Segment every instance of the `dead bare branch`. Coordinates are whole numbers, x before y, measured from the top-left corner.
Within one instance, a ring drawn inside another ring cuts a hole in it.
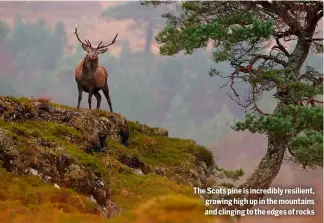
[[[284,67],[288,66],[287,65],[287,62],[284,61],[279,59],[278,57],[266,55],[256,54],[258,55],[254,55],[254,57],[251,61],[248,67],[250,67],[247,69],[251,69],[254,64],[255,64],[257,60],[262,59],[267,60],[265,61],[271,60],[278,64],[280,64]]]
[[[269,114],[264,112],[257,106],[256,101],[255,89],[256,88],[252,87],[252,96],[253,94],[252,98],[253,96],[252,101],[254,107],[252,108],[259,113],[261,115],[265,115],[267,116],[271,114]]]
[[[278,47],[279,51],[280,49],[282,53],[283,52],[285,56],[289,57],[290,55],[286,49],[280,42],[279,38],[275,38],[277,44],[278,45],[274,47]]]

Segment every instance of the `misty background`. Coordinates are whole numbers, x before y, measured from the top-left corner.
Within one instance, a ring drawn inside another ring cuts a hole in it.
[[[77,100],[77,87],[74,77],[74,71],[76,64],[86,55],[74,34],[74,27],[78,22],[78,31],[81,39],[89,38],[93,46],[101,41],[108,44],[118,32],[117,44],[112,45],[106,54],[99,56],[99,62],[108,70],[109,76],[108,81],[114,110],[131,120],[137,121],[152,126],[159,126],[169,130],[170,136],[177,137],[192,138],[201,144],[210,145],[214,143],[219,139],[231,133],[231,129],[226,126],[234,121],[234,117],[238,118],[244,117],[241,108],[227,98],[225,88],[222,92],[220,88],[226,81],[216,77],[212,78],[208,75],[210,68],[215,67],[210,50],[200,50],[191,55],[178,55],[174,57],[164,57],[159,55],[154,36],[165,25],[161,16],[163,10],[141,6],[139,2],[128,2],[116,3],[109,7],[102,7],[99,2],[84,3],[66,2],[1,2],[2,9],[11,7],[17,9],[10,18],[2,16],[0,27],[0,50],[1,54],[0,75],[0,95],[7,95],[31,97],[47,97],[58,103],[66,104],[75,107]],[[41,16],[40,12],[50,13],[54,7],[61,14],[56,18]],[[82,4],[87,12],[91,11],[98,17],[94,19],[83,13]],[[231,72],[227,64],[217,65],[217,69]],[[87,100],[82,100],[82,107],[88,108]],[[108,105],[104,102],[101,109],[108,110]],[[125,23],[126,27],[118,26],[117,22]],[[62,10],[69,14],[69,18],[65,18]],[[95,27],[101,29],[100,33],[96,32]]]
[[[226,80],[208,75],[210,68],[215,68],[226,74],[233,72],[228,63],[216,64],[211,60],[212,48],[202,49],[191,55],[180,54],[173,57],[160,56],[154,36],[165,24],[160,15],[172,8],[160,7],[156,9],[143,6],[138,2],[0,2],[0,95],[51,98],[54,102],[76,107],[77,101],[77,87],[74,77],[75,65],[86,56],[74,34],[75,25],[78,24],[78,32],[82,41],[88,37],[93,46],[101,41],[108,44],[118,32],[119,34],[116,43],[109,48],[108,52],[99,57],[99,61],[109,72],[108,82],[114,111],[123,115],[128,119],[149,125],[167,128],[171,137],[189,138],[212,149],[220,164],[229,169],[244,168],[247,177],[256,167],[265,153],[267,140],[264,136],[243,132],[233,132],[228,125],[244,117],[244,111],[226,95],[228,88],[220,89]],[[322,188],[322,170],[307,172],[301,172],[299,168],[289,164],[284,165],[275,183],[284,185],[307,184]],[[306,62],[320,71],[323,70],[323,56],[310,54]],[[260,103],[260,107],[271,112],[276,102],[269,92]],[[103,100],[101,108],[108,111],[108,104]],[[85,93],[81,106],[88,107]],[[239,87],[242,92],[247,87],[240,83]],[[322,193],[320,188],[318,197],[322,202]]]

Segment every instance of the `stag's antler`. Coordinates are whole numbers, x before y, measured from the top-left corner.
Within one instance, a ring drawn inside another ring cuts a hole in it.
[[[82,42],[79,37],[77,31],[77,25],[76,23],[75,31],[74,32],[76,36],[80,43],[81,42],[83,44],[88,46],[91,47],[91,44],[89,40],[88,39],[84,41],[87,43]]]
[[[102,44],[102,40],[100,43],[97,48],[98,49],[105,48],[115,43],[116,41],[116,39],[118,35],[118,32],[115,37],[110,44],[106,45],[100,46]]]

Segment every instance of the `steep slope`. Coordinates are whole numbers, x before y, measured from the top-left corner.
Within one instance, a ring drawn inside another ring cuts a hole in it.
[[[107,222],[107,218],[117,215],[117,221],[114,217],[108,221],[117,222],[149,222],[154,218],[156,223],[165,221],[182,222],[183,218],[177,219],[178,215],[185,212],[189,213],[187,222],[198,222],[204,218],[201,201],[193,194],[192,186],[209,186],[214,184],[215,166],[213,155],[207,148],[198,145],[192,140],[169,138],[166,130],[159,128],[153,128],[126,120],[122,115],[93,110],[78,110],[53,103],[46,99],[35,99],[4,97],[0,97],[0,222]],[[165,210],[174,210],[173,214],[165,216]],[[136,211],[130,211],[147,201]],[[153,212],[147,212],[148,205]],[[168,197],[158,198],[164,195]]]

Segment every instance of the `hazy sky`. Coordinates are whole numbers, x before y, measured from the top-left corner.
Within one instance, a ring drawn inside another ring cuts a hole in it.
[[[96,44],[102,41],[110,42],[117,32],[119,33],[118,40],[116,44],[108,50],[114,53],[119,53],[120,48],[116,47],[125,39],[129,41],[131,48],[135,51],[143,48],[144,44],[144,32],[136,30],[129,31],[127,28],[131,20],[117,21],[109,20],[100,16],[101,13],[105,8],[122,3],[117,1],[113,1],[77,2],[76,1],[70,2],[43,2],[27,1],[25,2],[0,2],[0,9],[1,19],[7,20],[11,25],[16,14],[19,13],[23,19],[27,19],[31,21],[34,21],[40,18],[44,19],[49,25],[54,26],[57,22],[62,21],[65,23],[67,34],[69,39],[69,43],[75,45],[77,41],[74,34],[74,29],[77,22],[78,26],[78,31],[82,39],[88,38]],[[152,51],[158,53],[158,49],[155,43],[152,47]]]

